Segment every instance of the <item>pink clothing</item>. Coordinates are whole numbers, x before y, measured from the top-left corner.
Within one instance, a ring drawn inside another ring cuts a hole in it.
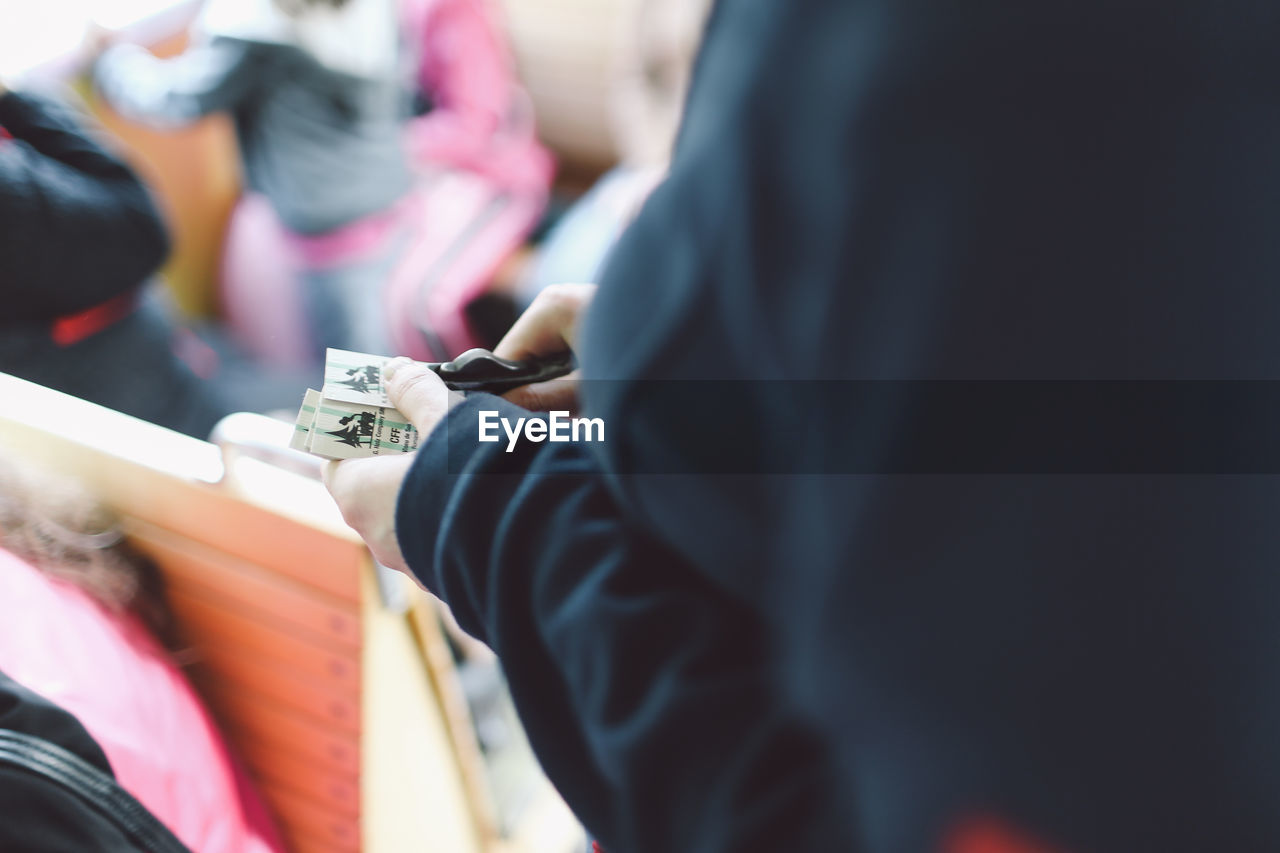
[[[488,0],[403,0],[402,25],[419,52],[417,83],[421,90],[430,94],[435,107],[430,113],[411,122],[408,131],[408,145],[416,163],[461,169],[491,180],[509,190],[546,193],[555,167],[550,154],[536,141],[532,108],[517,79],[513,62],[500,33],[498,13]]]
[[[281,233],[296,264],[309,269],[323,269],[363,260],[383,250],[397,230],[405,226],[415,212],[414,197],[416,193],[412,191],[390,208],[365,217],[339,229],[319,234],[300,234],[281,228]]]
[[[273,853],[284,849],[265,809],[243,772],[232,761],[223,738],[187,682],[162,648],[136,618],[113,615],[75,586],[52,578],[4,549],[0,553],[0,670],[75,715],[103,749],[119,782],[196,853]]]
[[[234,215],[227,236],[221,279],[223,309],[230,329],[252,354],[279,364],[306,365],[316,352],[307,324],[306,295],[298,291],[306,272],[365,263],[385,252],[398,252],[388,281],[372,282],[369,298],[385,305],[388,349],[422,360],[444,360],[479,344],[462,310],[489,285],[495,272],[535,226],[545,206],[555,162],[535,137],[532,115],[486,0],[405,0],[401,23],[418,55],[417,84],[432,97],[433,111],[405,125],[405,143],[419,177],[413,188],[393,207],[324,234],[297,235],[283,228],[262,200],[246,195]]]

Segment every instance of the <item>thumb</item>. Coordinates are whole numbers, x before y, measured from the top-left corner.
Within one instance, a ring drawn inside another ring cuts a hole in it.
[[[384,386],[393,406],[406,416],[424,438],[447,413],[451,405],[451,393],[439,376],[423,365],[402,356],[385,363],[382,370]]]

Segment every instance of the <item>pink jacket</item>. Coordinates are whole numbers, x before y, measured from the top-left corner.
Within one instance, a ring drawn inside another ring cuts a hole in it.
[[[0,547],[0,670],[75,715],[104,750],[118,781],[196,853],[276,853],[284,850],[269,815],[247,777],[231,758],[226,743],[201,702],[168,655],[136,618],[111,614],[76,586],[54,579]]]

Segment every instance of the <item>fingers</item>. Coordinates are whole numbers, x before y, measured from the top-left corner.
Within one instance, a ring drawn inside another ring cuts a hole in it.
[[[579,409],[577,371],[567,377],[519,387],[512,390],[503,395],[506,400],[531,411],[568,411],[575,416]]]
[[[577,323],[596,292],[595,284],[557,284],[544,289],[516,322],[494,351],[500,357],[516,360],[557,353],[573,348]]]
[[[493,351],[500,357],[517,360],[558,353],[573,348],[577,325],[596,292],[595,284],[559,284],[544,289]],[[507,400],[532,411],[568,410],[576,413],[578,406],[577,381],[572,376],[570,380],[558,380],[517,388],[504,395]]]
[[[414,460],[412,454],[399,454],[395,456],[361,459],[352,459],[331,463],[324,468],[325,484],[348,525],[362,537],[375,557],[383,564],[406,573],[411,573],[400,550],[395,528],[395,513],[400,488]]]
[[[493,351],[500,357],[516,360],[559,353],[572,348],[577,324],[596,291],[595,284],[561,284],[545,288]],[[383,368],[383,381],[392,404],[410,420],[422,435],[426,435],[445,415],[455,400],[439,376],[422,365],[402,357],[387,362]],[[509,400],[532,410],[577,410],[576,382],[558,381],[514,390],[506,395]]]
[[[348,525],[360,532],[363,525],[361,514],[362,503],[360,493],[361,472],[357,463],[365,460],[330,460],[322,469],[322,478],[325,486],[333,498]]]
[[[387,393],[394,407],[406,416],[423,436],[427,435],[447,413],[453,401],[448,388],[435,373],[419,363],[400,357],[387,362],[383,368],[383,378]]]

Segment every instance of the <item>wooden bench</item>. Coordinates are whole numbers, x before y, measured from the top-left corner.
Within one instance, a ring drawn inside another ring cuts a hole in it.
[[[538,837],[500,836],[465,701],[431,600],[399,574],[379,577],[364,545],[343,522],[320,482],[246,455],[224,456],[219,448],[0,373],[0,447],[22,459],[76,477],[121,515],[130,540],[159,563],[191,662],[187,671],[257,781],[294,851],[433,851],[552,850],[547,837],[572,838],[564,820],[539,816]]]

